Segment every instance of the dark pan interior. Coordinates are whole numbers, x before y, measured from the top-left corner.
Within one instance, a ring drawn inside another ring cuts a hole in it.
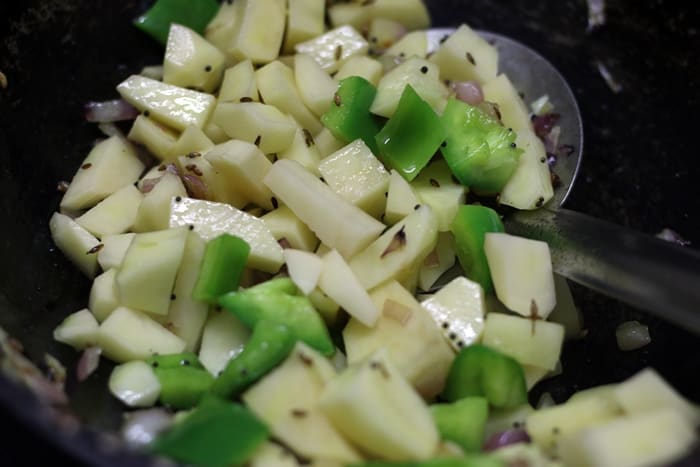
[[[700,244],[697,216],[700,206],[696,182],[700,177],[700,165],[697,159],[697,116],[700,109],[700,67],[689,55],[699,49],[699,7],[689,3],[667,2],[643,5],[631,0],[607,1],[608,23],[597,31],[586,33],[587,10],[584,1],[442,1],[428,1],[436,26],[453,26],[462,22],[521,40],[549,59],[570,82],[583,113],[586,146],[582,169],[568,207],[652,234],[671,227],[696,246]],[[0,70],[7,75],[9,86],[0,93],[0,210],[5,217],[0,236],[0,257],[5,265],[0,271],[0,325],[22,341],[29,355],[38,362],[46,351],[59,358],[72,371],[78,356],[71,349],[53,342],[50,333],[65,315],[86,306],[89,284],[51,245],[47,224],[60,199],[56,183],[70,178],[96,138],[101,137],[95,126],[83,121],[82,105],[87,101],[115,98],[115,85],[130,74],[161,60],[162,48],[131,26],[130,20],[149,5],[147,1],[65,0],[0,2]],[[700,403],[700,362],[697,349],[699,338],[661,320],[575,286],[575,298],[585,317],[588,337],[566,344],[563,360],[564,373],[541,384],[534,395],[548,390],[557,401],[563,401],[575,390],[620,380],[650,364],[686,396]],[[13,425],[14,437],[30,436],[46,448],[27,453],[13,465],[31,465],[30,456],[55,455],[56,447],[46,443],[45,434],[59,442],[58,449],[105,466],[114,458],[91,446],[89,438],[65,438],[52,431],[25,393],[0,378],[1,425]],[[69,381],[73,410],[88,428],[111,430],[121,418],[120,406],[104,391],[110,365],[103,363],[97,373],[81,386]],[[625,354],[617,350],[614,333],[617,324],[633,318],[649,325],[653,343],[643,349]],[[613,93],[598,73],[597,62],[603,62],[623,86],[621,93]]]

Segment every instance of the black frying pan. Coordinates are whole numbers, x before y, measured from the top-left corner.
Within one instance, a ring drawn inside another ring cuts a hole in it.
[[[427,1],[436,26],[455,26],[462,22],[516,38],[542,53],[565,75],[576,95],[583,114],[586,143],[584,163],[568,207],[651,234],[670,226],[697,247],[700,243],[698,224],[700,165],[697,158],[697,116],[700,111],[700,66],[690,52],[700,50],[699,7],[677,1],[644,5],[632,0],[608,1],[606,26],[586,34],[587,14],[585,1]],[[46,351],[59,358],[72,373],[78,356],[73,350],[52,341],[51,332],[64,316],[85,306],[90,284],[51,245],[47,223],[60,198],[55,186],[59,180],[69,180],[99,134],[94,126],[83,121],[82,106],[86,101],[115,98],[115,84],[144,65],[159,63],[163,49],[130,25],[130,20],[149,5],[149,1],[67,0],[0,1],[0,70],[8,76],[9,86],[0,95],[0,212],[5,216],[0,237],[0,325],[22,341],[29,356],[38,363]],[[575,300],[583,311],[589,333],[585,339],[565,344],[562,375],[541,383],[532,394],[535,399],[546,390],[559,402],[578,389],[621,380],[648,365],[655,368],[684,395],[700,403],[699,338],[667,323],[575,286]],[[79,386],[69,378],[70,410],[84,426],[76,432],[62,429],[38,407],[29,392],[0,377],[0,425],[3,431],[2,465],[35,465],[42,460],[56,462],[63,458],[92,465],[140,465],[142,459],[113,450],[113,444],[101,433],[113,431],[121,421],[120,405],[104,390],[111,366],[103,361],[97,373]],[[649,325],[653,343],[641,350],[625,353],[617,350],[614,331],[618,323],[635,318]],[[600,76],[595,62],[604,62],[624,88],[615,94]],[[31,438],[33,448],[18,450],[15,440]],[[684,465],[700,465],[700,456],[688,458]]]

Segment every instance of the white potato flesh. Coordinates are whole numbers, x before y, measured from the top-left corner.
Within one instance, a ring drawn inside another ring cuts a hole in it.
[[[456,263],[456,256],[454,236],[451,232],[439,232],[436,246],[430,254],[425,259],[421,265],[418,275],[418,281],[417,285],[424,291],[430,290],[438,279]]]
[[[523,316],[535,316],[546,320],[556,304],[556,297],[551,259],[549,247],[546,242],[524,238],[503,233],[486,233],[484,243],[484,249],[498,299],[509,309]]]
[[[459,207],[465,203],[467,188],[453,180],[453,175],[445,160],[438,160],[431,163],[421,171],[419,175],[410,184],[420,202],[430,206],[438,219],[438,232],[447,232],[451,230],[451,226]]]
[[[125,254],[135,234],[136,233],[129,232],[124,234],[104,236],[101,240],[103,246],[98,253],[98,262],[104,272],[113,268],[118,268],[121,264]]]
[[[304,54],[296,54],[294,57],[294,70],[295,80],[301,97],[304,103],[316,116],[320,117],[329,109],[338,86],[334,79],[330,77],[312,57]]]
[[[255,74],[254,66],[250,60],[244,60],[229,68],[225,71],[223,80],[218,95],[218,103],[231,102],[242,102],[240,100],[259,101],[259,97]]]
[[[334,80],[338,82],[350,76],[359,76],[365,79],[377,87],[384,70],[382,64],[377,60],[368,56],[362,55],[356,55],[347,59],[340,67],[338,71],[334,76]]]
[[[500,204],[514,207],[518,209],[529,210],[537,209],[547,203],[554,195],[546,151],[543,143],[533,131],[528,129],[520,129],[517,133],[515,144],[524,151],[520,156],[516,169],[503,188],[499,196]]]
[[[143,146],[152,154],[162,161],[168,161],[172,160],[171,151],[178,139],[178,135],[175,131],[156,121],[142,114],[137,117],[133,123],[128,134],[128,139]]]
[[[233,314],[223,310],[210,312],[203,329],[200,348],[198,356],[202,364],[213,376],[217,376],[226,366],[229,360],[235,357],[242,352],[250,335],[250,330],[237,319]]]
[[[58,213],[54,213],[50,219],[49,226],[53,242],[64,255],[89,278],[94,278],[99,268],[97,260],[97,255],[100,243],[99,240],[68,216]]]
[[[278,160],[269,172],[264,181],[280,201],[287,205],[318,237],[324,244],[336,249],[347,259],[374,240],[384,228],[384,224],[376,220],[334,192],[324,183],[297,163],[289,160]]]
[[[80,216],[75,221],[98,238],[103,238],[104,236],[121,234],[131,229],[134,223],[143,195],[134,185],[127,185],[109,196]]]
[[[57,341],[69,345],[77,350],[80,350],[97,344],[97,340],[99,325],[93,314],[86,308],[74,313],[66,317],[53,331],[53,338]]]
[[[294,47],[297,53],[303,53],[312,56],[321,67],[329,73],[335,72],[349,58],[356,55],[366,55],[369,48],[369,44],[356,29],[348,25],[338,27],[312,39],[298,44]]]
[[[390,56],[405,58],[413,57],[426,58],[428,49],[427,35],[425,31],[412,31],[404,36],[397,42],[387,49],[385,53]]]
[[[325,29],[325,18],[326,4],[325,0],[288,0],[288,7],[287,24],[283,47],[284,52],[290,54],[294,52],[294,48],[298,43],[306,41],[324,33]]]
[[[225,62],[225,57],[223,53],[196,32],[189,28],[180,24],[172,23],[169,30],[163,66],[163,82],[185,88],[196,89],[209,93],[215,91],[220,84]]]
[[[117,291],[120,303],[126,306],[158,315],[166,315],[170,306],[172,292],[177,272],[181,263],[188,231],[186,227],[163,230],[137,234],[132,241],[116,276]]]
[[[212,201],[230,204],[235,207],[241,209],[247,205],[249,201],[241,192],[237,186],[227,183],[226,179],[221,172],[217,171],[206,157],[186,155],[188,156],[180,156],[177,161],[181,172],[187,177],[195,177],[202,181],[205,188],[205,199]]]
[[[283,251],[285,261],[290,278],[294,283],[305,295],[308,295],[317,287],[323,266],[323,260],[315,254],[307,251],[291,249],[288,248]]]
[[[216,100],[213,95],[182,88],[137,75],[132,75],[116,87],[122,98],[141,111],[148,111],[151,117],[176,130],[184,130],[189,124],[202,128],[207,121],[215,105]]]
[[[431,56],[429,60],[440,66],[440,77],[453,82],[476,81],[483,84],[496,78],[498,70],[498,50],[467,25],[461,25],[456,31],[449,36]]]
[[[187,192],[179,176],[169,172],[165,172],[154,187],[144,196],[139,208],[133,224],[133,230],[136,232],[145,232],[168,229],[169,224],[169,218],[170,200],[174,197],[180,196],[181,197],[187,196]]]
[[[117,366],[113,369],[109,379],[108,386],[111,393],[123,403],[129,407],[149,407],[155,404],[160,394],[161,388],[160,384],[152,368],[146,363],[142,361],[132,361]]]
[[[513,129],[517,132],[523,129],[532,129],[532,126],[527,107],[512,83],[506,74],[499,74],[497,77],[483,84],[482,87],[483,94],[486,101],[497,103],[502,122],[505,126]]]
[[[211,120],[218,125],[233,139],[238,139],[252,143],[256,143],[265,154],[282,152],[292,144],[297,128],[296,123],[289,117],[273,106],[256,102],[245,102],[243,103],[221,103],[217,105]]]
[[[190,125],[181,133],[178,139],[170,148],[169,158],[173,158],[194,153],[202,153],[214,146],[214,144],[204,131],[196,126]]]
[[[319,242],[314,234],[305,223],[304,223],[286,206],[280,206],[280,207],[265,214],[261,218],[265,223],[276,240],[281,243],[286,243],[292,248],[307,251],[314,251]]]
[[[247,265],[253,268],[272,273],[276,273],[283,263],[282,249],[265,224],[263,220],[226,204],[183,197],[171,199],[170,220],[170,227],[187,226],[193,226],[195,232],[205,240],[210,240],[224,233],[228,233],[241,238],[248,243],[251,248]]]
[[[71,182],[60,203],[60,209],[76,211],[89,208],[126,185],[133,184],[139,177],[145,168],[143,164],[138,158],[131,145],[126,141],[117,136],[113,136],[97,144],[83,161]]]
[[[91,289],[89,298],[88,307],[98,321],[103,322],[119,305],[119,300],[116,288],[116,277],[117,269],[113,268],[105,271],[94,279]]]
[[[286,22],[286,0],[236,0],[239,16],[236,20],[238,24],[228,49],[228,54],[237,61],[249,59],[256,64],[266,63],[276,58],[281,48]]]
[[[319,144],[309,131],[301,128],[297,128],[294,138],[290,146],[283,151],[277,154],[279,159],[285,159],[292,160],[298,163],[315,175],[320,175],[318,167],[322,158],[319,150],[321,146]],[[321,134],[326,135],[328,130],[324,127]],[[338,142],[338,147],[342,146],[342,143]]]
[[[416,194],[410,184],[396,170],[392,169],[390,175],[384,220],[389,224],[392,225],[399,221],[413,212],[420,202]]]

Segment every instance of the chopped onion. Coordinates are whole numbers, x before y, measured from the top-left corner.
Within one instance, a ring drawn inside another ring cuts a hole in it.
[[[558,152],[559,144],[559,140],[561,132],[561,127],[556,124],[551,130],[544,138],[545,149],[548,154],[555,154]]]
[[[483,449],[486,451],[493,451],[502,447],[519,443],[529,443],[531,439],[527,432],[521,428],[513,428],[500,432],[496,433],[489,437],[484,444]]]
[[[134,446],[143,446],[152,442],[155,438],[172,424],[173,420],[173,416],[160,407],[151,409],[136,411],[125,415],[126,419],[122,429],[122,435],[125,441]]]
[[[669,242],[675,243],[682,246],[686,246],[691,244],[691,242],[685,239],[679,234],[673,230],[669,228],[665,228],[655,236],[656,237]]]
[[[616,338],[619,349],[623,351],[629,351],[638,349],[647,345],[651,342],[648,327],[636,321],[628,321],[618,326],[616,330]]]
[[[98,368],[100,357],[102,351],[100,347],[93,346],[85,349],[82,354],[78,362],[76,370],[77,379],[80,383],[85,380]]]
[[[538,402],[537,405],[536,409],[541,409],[554,406],[556,403],[554,400],[552,396],[549,392],[544,392],[540,397]]]
[[[605,65],[601,61],[597,61],[597,67],[600,74],[612,92],[617,94],[622,91],[623,87],[615,78]]]
[[[456,94],[457,99],[474,106],[479,105],[484,99],[484,95],[481,86],[476,81],[468,81],[464,82],[458,82],[453,84],[452,86]]]
[[[85,119],[90,122],[109,123],[119,121],[133,120],[139,115],[139,111],[122,99],[100,102],[90,102],[84,105]]]
[[[534,130],[538,137],[544,142],[552,130],[556,125],[560,118],[560,114],[556,113],[549,113],[539,116],[534,116],[532,120]]]
[[[606,19],[605,16],[605,0],[587,0],[588,10],[588,23],[587,32],[590,32],[594,29],[604,24]]]
[[[204,200],[208,199],[208,193],[209,191],[207,186],[202,179],[195,175],[189,174],[183,174],[181,178],[189,196],[193,198],[198,199]]]

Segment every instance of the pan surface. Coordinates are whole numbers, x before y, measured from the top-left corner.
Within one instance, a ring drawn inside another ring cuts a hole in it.
[[[607,24],[588,33],[585,1],[436,1],[428,1],[435,26],[458,26],[461,22],[515,38],[541,53],[560,70],[575,92],[583,115],[586,153],[576,186],[567,202],[569,208],[653,234],[670,227],[697,247],[700,243],[698,223],[700,166],[696,152],[697,116],[700,111],[700,65],[690,60],[690,51],[700,49],[700,7],[684,2],[667,2],[642,5],[631,0],[607,1]],[[21,2],[0,2],[0,70],[8,77],[8,87],[0,93],[0,212],[5,215],[0,236],[0,255],[5,265],[0,271],[0,325],[21,340],[29,356],[38,363],[46,351],[60,359],[72,374],[77,357],[73,350],[52,341],[51,332],[64,316],[85,306],[90,284],[53,248],[46,225],[60,198],[55,185],[61,180],[68,180],[99,134],[94,125],[83,122],[82,105],[88,101],[115,98],[115,84],[132,73],[160,61],[163,49],[131,26],[130,20],[149,5],[149,1],[65,0],[30,0]],[[686,396],[700,403],[699,338],[643,313],[575,286],[575,298],[584,315],[588,336],[565,344],[563,374],[541,383],[533,396],[549,391],[557,402],[565,400],[573,391],[599,384],[619,381],[647,365],[654,367]],[[80,386],[68,379],[72,410],[90,433],[63,434],[39,411],[29,395],[0,377],[0,424],[10,428],[9,465],[34,465],[43,460],[56,461],[62,455],[78,460],[72,465],[109,465],[119,456],[119,466],[139,463],[110,452],[108,440],[102,439],[97,449],[92,431],[114,429],[122,419],[119,405],[104,389],[111,366],[103,361],[97,373]],[[653,343],[642,349],[624,354],[616,349],[615,327],[632,318],[649,325]],[[601,63],[623,88],[615,93],[600,74]],[[13,449],[13,439],[28,438],[41,449]],[[528,102],[540,96],[524,96]]]

